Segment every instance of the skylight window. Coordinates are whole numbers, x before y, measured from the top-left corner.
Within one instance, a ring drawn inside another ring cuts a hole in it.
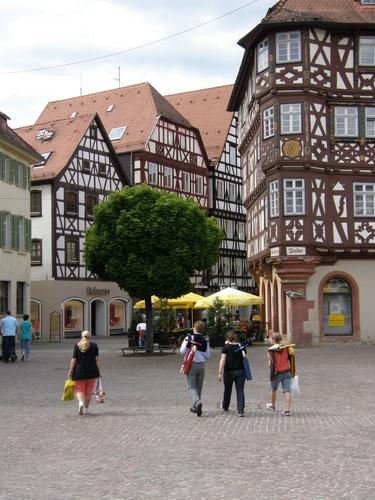
[[[124,127],[117,127],[112,129],[109,134],[109,139],[113,141],[115,140],[119,140],[122,136],[126,128],[126,126],[122,126]]]
[[[110,104],[112,105],[109,105],[106,111],[107,112],[111,112],[113,110],[114,106],[114,104]]]
[[[78,114],[79,113],[75,111],[71,114],[70,118],[75,118]]]

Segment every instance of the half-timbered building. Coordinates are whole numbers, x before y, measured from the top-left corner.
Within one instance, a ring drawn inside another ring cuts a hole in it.
[[[98,115],[82,115],[78,117],[56,120],[18,129],[18,134],[31,144],[42,156],[43,160],[33,166],[31,178],[31,206],[32,228],[31,257],[31,300],[34,319],[40,324],[41,338],[52,339],[79,335],[83,329],[89,329],[93,334],[107,335],[123,333],[129,325],[131,308],[128,295],[113,283],[100,281],[86,268],[84,260],[84,246],[85,230],[92,224],[94,207],[112,192],[120,190],[128,182],[103,125]]]
[[[181,196],[194,199],[204,210],[208,210],[208,160],[200,132],[153,87],[148,82],[49,103],[35,123],[40,124],[48,120],[76,119],[83,114],[99,113],[123,169],[133,185],[145,183],[157,188],[176,193]],[[196,287],[206,286],[202,283],[203,275],[194,277]]]
[[[255,292],[256,283],[246,269],[245,232],[245,225],[246,219],[244,206],[242,202],[242,177],[240,159],[237,144],[237,113],[227,112],[227,106],[234,85],[229,85],[164,96],[170,103],[197,128],[200,130],[209,161],[209,214],[215,217],[225,232],[225,236],[221,246],[219,260],[207,277],[206,283],[211,292],[219,287],[235,285],[242,290]]]
[[[0,318],[9,310],[21,321],[23,314],[30,314],[30,252],[31,248],[30,231],[31,224],[30,219],[30,165],[42,159],[38,153],[8,126],[9,117],[0,112]]]
[[[228,108],[239,113],[239,148],[242,160],[245,203],[247,211],[247,258],[249,268],[257,277],[261,293],[265,300],[264,314],[270,331],[282,332],[290,341],[311,343],[350,340],[375,341],[372,288],[375,277],[374,259],[375,255],[375,110],[373,98],[375,87],[375,2],[371,0],[281,0],[270,9],[260,24],[239,41],[245,52]]]

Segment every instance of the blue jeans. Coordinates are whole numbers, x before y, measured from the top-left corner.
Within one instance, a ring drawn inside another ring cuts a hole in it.
[[[24,355],[24,354],[26,355],[26,359],[29,360],[30,358],[30,354],[31,340],[25,340],[21,339],[21,354]]]
[[[191,366],[190,370],[187,376],[187,386],[192,398],[192,408],[196,408],[197,403],[201,401],[201,397],[204,378],[205,372],[205,365],[203,362],[199,363],[195,363],[193,362]]]
[[[291,379],[292,379],[290,370],[286,372],[283,372],[277,373],[271,382],[271,386],[272,392],[276,392],[278,388],[280,381],[282,385],[283,393],[287,392],[291,392],[290,386],[291,388]]]
[[[244,413],[245,401],[244,389],[245,379],[245,374],[244,370],[240,369],[241,370],[224,371],[224,393],[223,397],[222,408],[227,411],[229,409],[230,403],[233,384],[234,382],[236,387],[237,399],[237,411],[240,415]]]

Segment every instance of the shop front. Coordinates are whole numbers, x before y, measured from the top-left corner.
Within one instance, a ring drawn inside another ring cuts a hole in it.
[[[31,287],[32,298],[31,303],[31,320],[41,339],[46,341],[51,340],[62,340],[66,338],[76,338],[80,337],[82,330],[89,330],[93,336],[100,336],[121,335],[127,332],[131,318],[131,305],[129,295],[121,291],[115,283],[100,283],[93,286],[92,282],[70,282],[57,280],[42,282],[32,282]]]

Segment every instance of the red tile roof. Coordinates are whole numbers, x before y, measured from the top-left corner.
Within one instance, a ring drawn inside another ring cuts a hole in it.
[[[226,111],[231,93],[234,85],[227,85],[218,87],[211,88],[175,94],[165,96],[166,99],[191,122],[193,126],[199,129],[210,161],[216,163],[219,159],[224,146],[234,113]]]
[[[84,134],[94,119],[96,115],[87,115],[72,119],[58,120],[46,122],[24,127],[17,129],[17,133],[35,149],[40,153],[52,153],[46,162],[44,166],[32,169],[32,180],[51,179],[60,173],[68,163],[72,155],[79,144]],[[45,129],[53,134],[49,140],[42,140],[37,138],[37,133]]]
[[[341,23],[353,23],[366,24],[375,22],[375,5],[365,5],[361,4],[360,0],[281,0],[270,8],[262,23],[273,22],[286,22],[292,20],[311,20],[311,19],[328,22]]]
[[[117,153],[143,150],[159,115],[176,123],[190,128],[191,124],[151,85],[147,82],[130,86],[48,103],[46,107],[37,120],[38,124],[52,120],[67,119],[76,111],[77,116],[98,113],[108,133],[114,128],[123,126],[127,127],[121,139],[112,142]],[[107,111],[110,105],[114,105],[112,111]]]

